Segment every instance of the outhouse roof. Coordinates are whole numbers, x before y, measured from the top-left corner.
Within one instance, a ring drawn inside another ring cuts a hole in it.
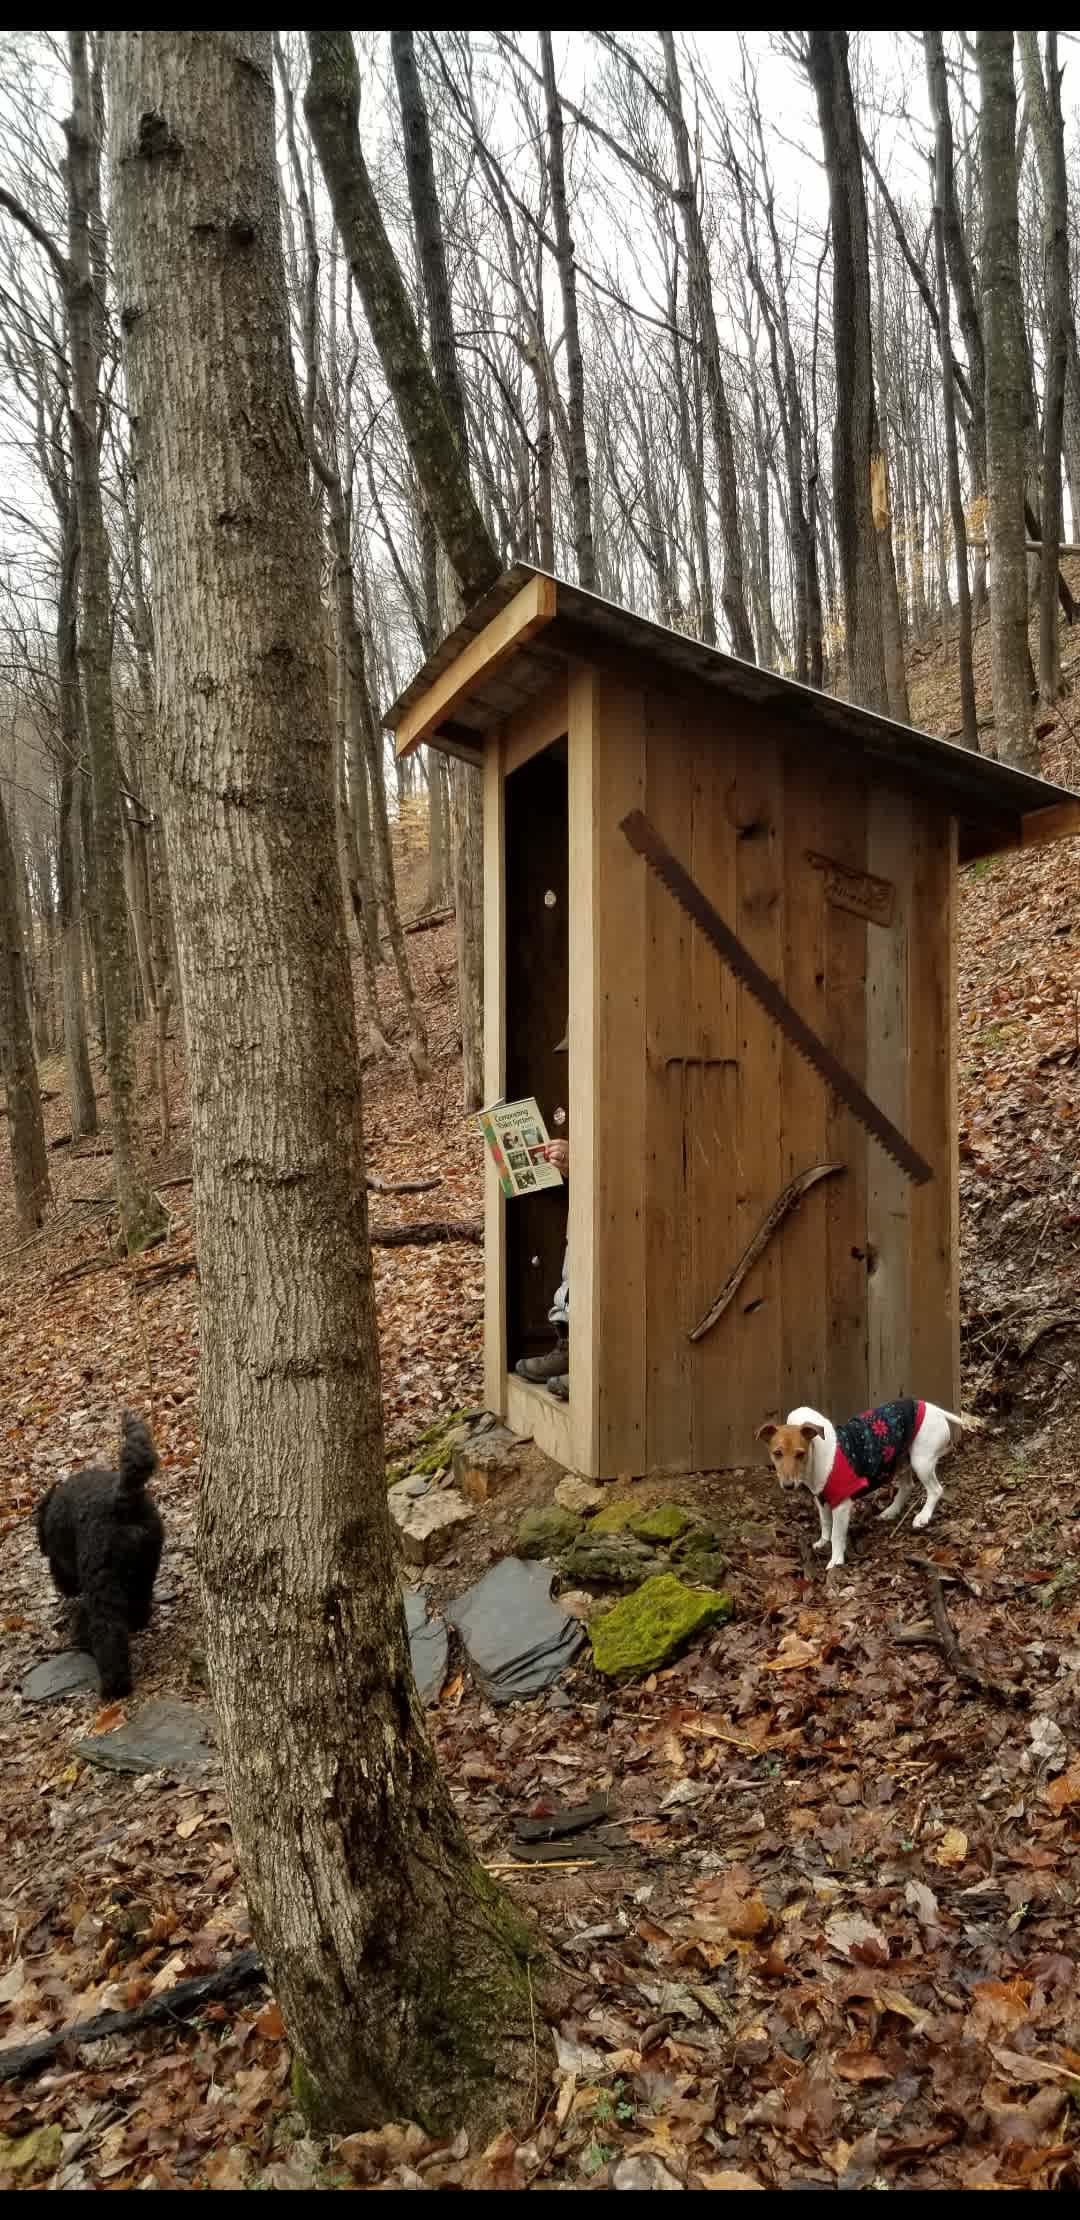
[[[868,776],[888,774],[937,793],[960,821],[962,858],[1080,830],[1080,799],[1070,790],[713,648],[522,562],[509,568],[431,655],[384,717],[402,754],[422,742],[480,761],[486,738],[546,689],[571,660],[614,665],[625,680],[655,683],[658,674],[760,709],[805,732],[807,740],[863,758]]]

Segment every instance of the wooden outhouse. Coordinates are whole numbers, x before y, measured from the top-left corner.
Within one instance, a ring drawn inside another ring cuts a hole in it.
[[[911,1392],[955,1407],[959,1390],[955,925],[957,863],[1080,831],[1080,800],[1057,787],[734,659],[519,563],[505,575],[429,660],[387,717],[401,754],[425,743],[481,766],[484,780],[486,1100],[535,1095],[551,1131],[570,1140],[570,1187],[505,1202],[492,1164],[486,1172],[486,1394],[489,1405],[568,1467],[601,1478],[753,1462],[755,1430],[765,1416],[805,1402],[841,1420],[871,1402]],[[569,1230],[570,1396],[566,1404],[515,1376],[514,1361],[551,1343],[547,1317]],[[741,974],[683,903],[688,879],[706,916],[734,938]],[[810,1061],[792,1036],[791,1014],[824,1055]],[[866,1119],[866,1098],[903,1161],[889,1154]],[[669,856],[667,881],[641,851],[651,843]],[[782,1000],[781,1020],[760,996],[761,974]],[[829,1166],[801,1195],[793,1181]]]

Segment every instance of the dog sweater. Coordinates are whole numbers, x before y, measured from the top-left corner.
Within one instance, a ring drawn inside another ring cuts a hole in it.
[[[903,1398],[857,1415],[837,1430],[837,1447],[821,1498],[831,1510],[850,1498],[874,1490],[890,1481],[907,1456],[925,1417],[925,1401]]]

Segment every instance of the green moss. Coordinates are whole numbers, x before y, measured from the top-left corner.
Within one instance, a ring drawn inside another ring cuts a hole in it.
[[[327,2129],[331,2124],[327,2117],[317,2084],[298,2053],[294,2053],[291,2060],[290,2073],[290,2087],[293,2099],[304,2121],[316,2131]]]
[[[519,1522],[515,1543],[516,1553],[525,1559],[545,1558],[557,1555],[571,1544],[579,1534],[583,1523],[580,1515],[553,1505],[526,1511]]]
[[[455,1426],[461,1423],[467,1415],[465,1409],[457,1409],[439,1418],[419,1435],[409,1451],[396,1458],[386,1466],[386,1486],[391,1486],[401,1479],[417,1473],[429,1476],[450,1465],[452,1452],[446,1438]]]
[[[635,1514],[627,1521],[630,1531],[643,1540],[661,1544],[669,1544],[678,1541],[694,1523],[694,1514],[682,1506],[670,1501]]]
[[[576,1586],[638,1587],[648,1575],[665,1570],[665,1558],[629,1532],[596,1535],[593,1528],[587,1527],[560,1557],[560,1570],[564,1580]]]
[[[663,1665],[695,1636],[731,1618],[734,1604],[728,1593],[689,1588],[671,1572],[655,1576],[588,1627],[596,1669],[609,1678],[641,1677]]]
[[[633,1499],[616,1499],[590,1521],[589,1534],[614,1534],[626,1531],[639,1508]]]

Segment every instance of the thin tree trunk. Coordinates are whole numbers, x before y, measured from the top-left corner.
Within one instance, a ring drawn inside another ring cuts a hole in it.
[[[597,583],[593,541],[591,488],[585,428],[584,377],[579,327],[574,247],[567,206],[563,120],[555,73],[550,30],[539,31],[545,102],[553,229],[556,243],[566,349],[567,411],[570,439],[572,512],[579,585],[595,592]]]
[[[474,950],[482,948],[483,797],[480,776],[472,767],[455,759],[449,765],[451,830],[453,843],[459,976],[465,980],[465,991],[460,1001],[463,1065],[463,1105],[468,1110],[477,1109],[484,1100],[483,1027],[483,981],[473,970]]]
[[[68,33],[74,112],[65,127],[68,141],[69,244],[68,329],[72,376],[72,456],[79,534],[82,613],[79,646],[93,786],[99,981],[104,1013],[116,1201],[128,1253],[140,1250],[166,1227],[166,1212],[141,1175],[135,1095],[135,1065],[131,1010],[131,962],[125,884],[119,762],[112,697],[112,630],[108,545],[103,517],[98,448],[100,302],[91,225],[99,203],[98,166],[100,154],[85,31]]]
[[[975,281],[956,189],[956,168],[943,36],[939,29],[923,32],[931,115],[943,144],[943,216],[947,269],[956,300],[961,335],[966,353],[971,407],[967,442],[972,498],[977,502],[986,497],[987,489],[986,368],[983,328]],[[977,621],[985,596],[985,563],[980,546],[976,548],[974,571],[973,621]]]
[[[449,822],[445,757],[440,750],[427,750],[429,838],[428,908],[435,910],[443,908],[448,900],[450,879],[449,862]]]
[[[881,578],[872,499],[872,472],[882,467],[873,379],[867,218],[859,133],[848,67],[848,34],[844,31],[811,31],[808,35],[808,65],[816,97],[828,175],[832,231],[834,348],[836,371],[836,420],[833,443],[834,504],[844,599],[845,643],[849,698],[865,707],[885,712],[889,706],[883,635]]]
[[[1038,771],[1039,757],[1031,726],[1032,675],[1027,635],[1028,612],[1024,475],[1025,353],[1019,247],[1016,151],[1016,97],[1013,64],[1013,32],[979,30],[976,39],[981,98],[979,132],[983,203],[982,276],[986,374],[986,411],[991,662],[997,756],[1023,769]]]
[[[407,2117],[479,2136],[532,2119],[538,2061],[525,1924],[473,1860],[434,1761],[411,1671],[386,1501],[376,1333],[366,1216],[359,1066],[334,833],[333,756],[318,596],[319,558],[292,378],[277,178],[269,33],[113,33],[116,240],[132,402],[139,418],[154,576],[163,586],[156,611],[166,822],[191,1051],[195,1202],[202,1287],[203,1445],[200,1552],[211,1676],[234,1833],[254,1922],[297,2057],[296,2086],[309,2109],[338,2131]],[[237,476],[245,488],[245,531],[221,515],[221,486]],[[228,1057],[238,978],[244,981],[243,1055]],[[243,223],[222,198],[222,176],[244,180]],[[192,668],[212,684],[213,715],[190,692]]]
[[[1043,206],[1043,249],[1047,336],[1042,439],[1042,545],[1040,587],[1040,694],[1045,705],[1054,706],[1062,691],[1058,605],[1058,571],[1062,521],[1061,472],[1070,335],[1075,353],[1076,339],[1070,292],[1067,180],[1056,31],[1046,31],[1045,82],[1035,31],[1018,32],[1028,112],[1039,166]]]
[[[64,520],[57,616],[57,656],[61,761],[57,853],[57,880],[60,935],[64,1044],[72,1135],[75,1140],[98,1131],[98,1115],[90,1064],[84,987],[82,933],[82,773],[77,636],[77,579],[78,541],[73,505],[69,496]]]
[[[968,569],[967,534],[959,468],[949,294],[946,263],[944,215],[945,181],[943,170],[945,151],[943,134],[938,129],[935,140],[934,191],[934,242],[939,325],[938,334],[943,394],[943,412],[948,490],[957,577],[958,654],[963,735],[966,746],[979,750],[972,647],[972,616]],[[948,609],[942,608],[943,631]]]
[[[422,345],[413,310],[370,181],[359,137],[360,79],[351,32],[308,32],[311,68],[305,111],[346,253],[426,502],[466,605],[478,598],[499,577],[499,560],[469,485],[468,473]]]
[[[675,147],[678,204],[684,229],[691,300],[701,337],[708,404],[717,466],[719,511],[724,564],[721,597],[733,654],[751,662],[755,661],[753,634],[747,607],[739,510],[738,475],[707,251],[701,222],[673,33],[663,29],[660,34],[664,57],[667,106]]]
[[[51,1200],[49,1174],[27,986],[23,936],[20,921],[16,879],[16,862],[3,795],[0,787],[0,1076],[4,1081],[17,1232],[21,1240],[39,1229]]]

